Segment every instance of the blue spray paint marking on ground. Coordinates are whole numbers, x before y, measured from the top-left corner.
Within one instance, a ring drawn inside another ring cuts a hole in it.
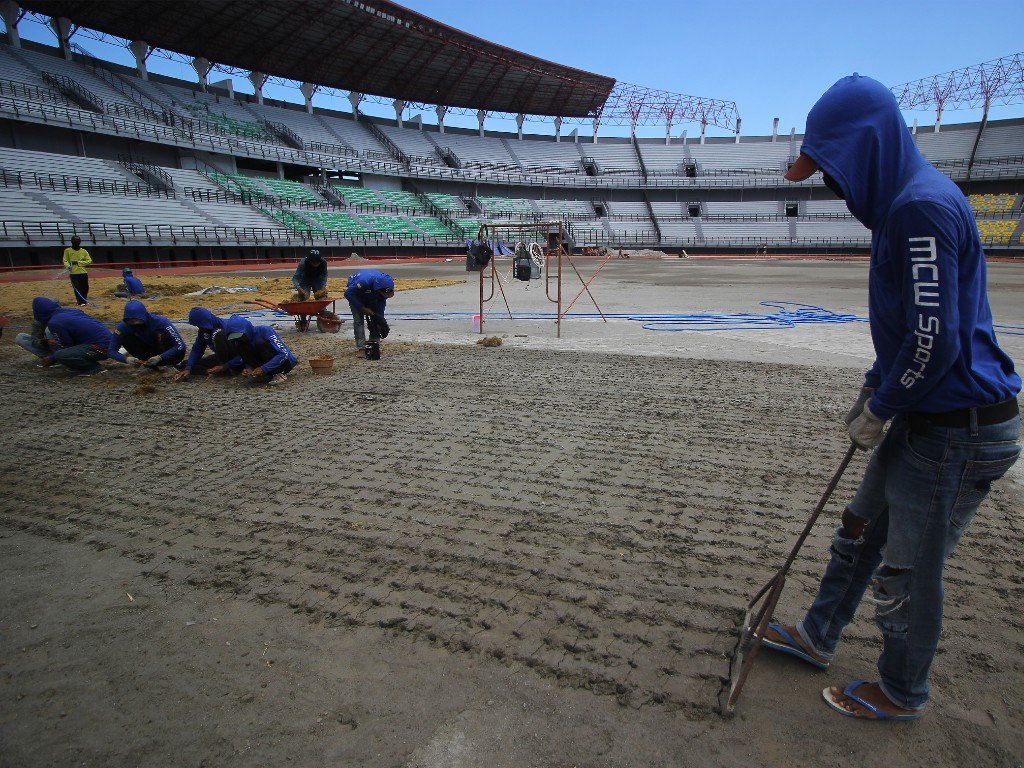
[[[629,313],[604,313],[603,317],[609,319],[623,319],[642,323],[645,330],[662,331],[753,330],[789,328],[807,324],[831,324],[855,322],[867,322],[867,318],[846,314],[839,314],[817,306],[794,302],[770,300],[759,302],[763,306],[779,309],[774,313],[663,313],[651,314]],[[396,320],[455,320],[463,322],[471,319],[475,312],[427,312],[425,313],[391,313]],[[515,321],[530,320],[550,321],[556,318],[556,313],[530,313],[514,316]],[[563,317],[570,319],[601,319],[602,315],[598,313],[571,313]],[[509,320],[507,316],[497,313],[486,317],[488,323]]]

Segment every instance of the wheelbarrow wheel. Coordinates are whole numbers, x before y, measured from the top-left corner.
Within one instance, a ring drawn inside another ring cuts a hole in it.
[[[316,322],[319,332],[324,333],[335,333],[339,332],[343,321],[333,312],[325,309],[320,312],[317,316]]]

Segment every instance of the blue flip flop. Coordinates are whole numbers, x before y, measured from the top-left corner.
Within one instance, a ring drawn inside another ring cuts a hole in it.
[[[849,711],[838,704],[833,699],[829,687],[823,688],[822,695],[825,701],[830,707],[844,716],[870,720],[874,719],[882,721],[904,721],[915,720],[920,717],[920,712],[898,715],[892,715],[888,714],[878,707],[853,693],[856,689],[866,682],[861,680],[856,680],[849,683],[842,693],[847,697],[858,703],[872,713],[873,718],[866,718]]]
[[[790,634],[780,625],[776,623],[770,623],[767,627],[783,637],[784,642],[773,641],[767,638],[762,639],[762,645],[770,649],[790,654],[819,669],[825,670],[829,669],[829,663],[821,661],[808,654]]]

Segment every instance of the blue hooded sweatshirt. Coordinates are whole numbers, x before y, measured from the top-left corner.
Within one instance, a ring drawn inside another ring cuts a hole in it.
[[[181,359],[188,347],[172,322],[163,316],[149,313],[142,301],[132,300],[126,303],[122,321],[115,327],[107,353],[109,358],[126,363],[126,356],[119,351],[123,345],[122,338],[134,336],[155,344],[158,332],[163,332],[171,341],[170,346],[160,352],[160,357],[166,361],[176,356]],[[142,320],[144,324],[140,326],[131,325],[128,320]]]
[[[125,268],[122,276],[126,291],[131,296],[141,296],[145,291],[142,281],[133,275],[130,269]]]
[[[365,269],[354,273],[348,277],[346,290],[344,294],[354,312],[360,312],[364,307],[372,310],[374,314],[383,316],[387,299],[379,293],[385,290],[394,291],[394,279],[389,275],[373,269]]]
[[[986,265],[973,214],[961,189],[927,162],[918,149],[890,90],[875,80],[855,74],[837,81],[811,109],[801,149],[838,183],[851,214],[873,232],[869,276],[869,319],[876,360],[866,376],[865,385],[873,388],[870,410],[882,420],[904,412],[938,413],[996,403],[1015,397],[1022,385],[1011,360],[997,345],[986,290]]]
[[[47,328],[64,349],[84,344],[90,345],[105,352],[110,345],[111,334],[102,323],[79,309],[62,307],[54,300],[43,297],[36,297],[32,303],[33,318]]]
[[[213,314],[207,309],[200,307],[194,307],[189,311],[188,323],[198,328],[199,332],[192,347],[184,369],[192,372],[194,367],[202,358],[208,348],[212,349],[212,338],[214,333],[218,331],[224,331],[224,321]]]
[[[230,335],[240,333],[247,335],[248,346],[236,357],[226,364],[227,369],[248,368],[261,368],[268,375],[275,373],[287,362],[293,367],[299,362],[271,326],[254,326],[247,318],[237,315],[232,315],[225,324],[225,331]]]

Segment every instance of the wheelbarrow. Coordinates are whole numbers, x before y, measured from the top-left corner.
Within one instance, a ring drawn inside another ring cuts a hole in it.
[[[339,331],[343,321],[334,311],[335,298],[275,303],[261,299],[257,299],[246,302],[290,315],[295,317],[295,324],[298,331],[303,332],[308,331],[311,321],[315,318],[318,331],[322,333],[335,333]]]

